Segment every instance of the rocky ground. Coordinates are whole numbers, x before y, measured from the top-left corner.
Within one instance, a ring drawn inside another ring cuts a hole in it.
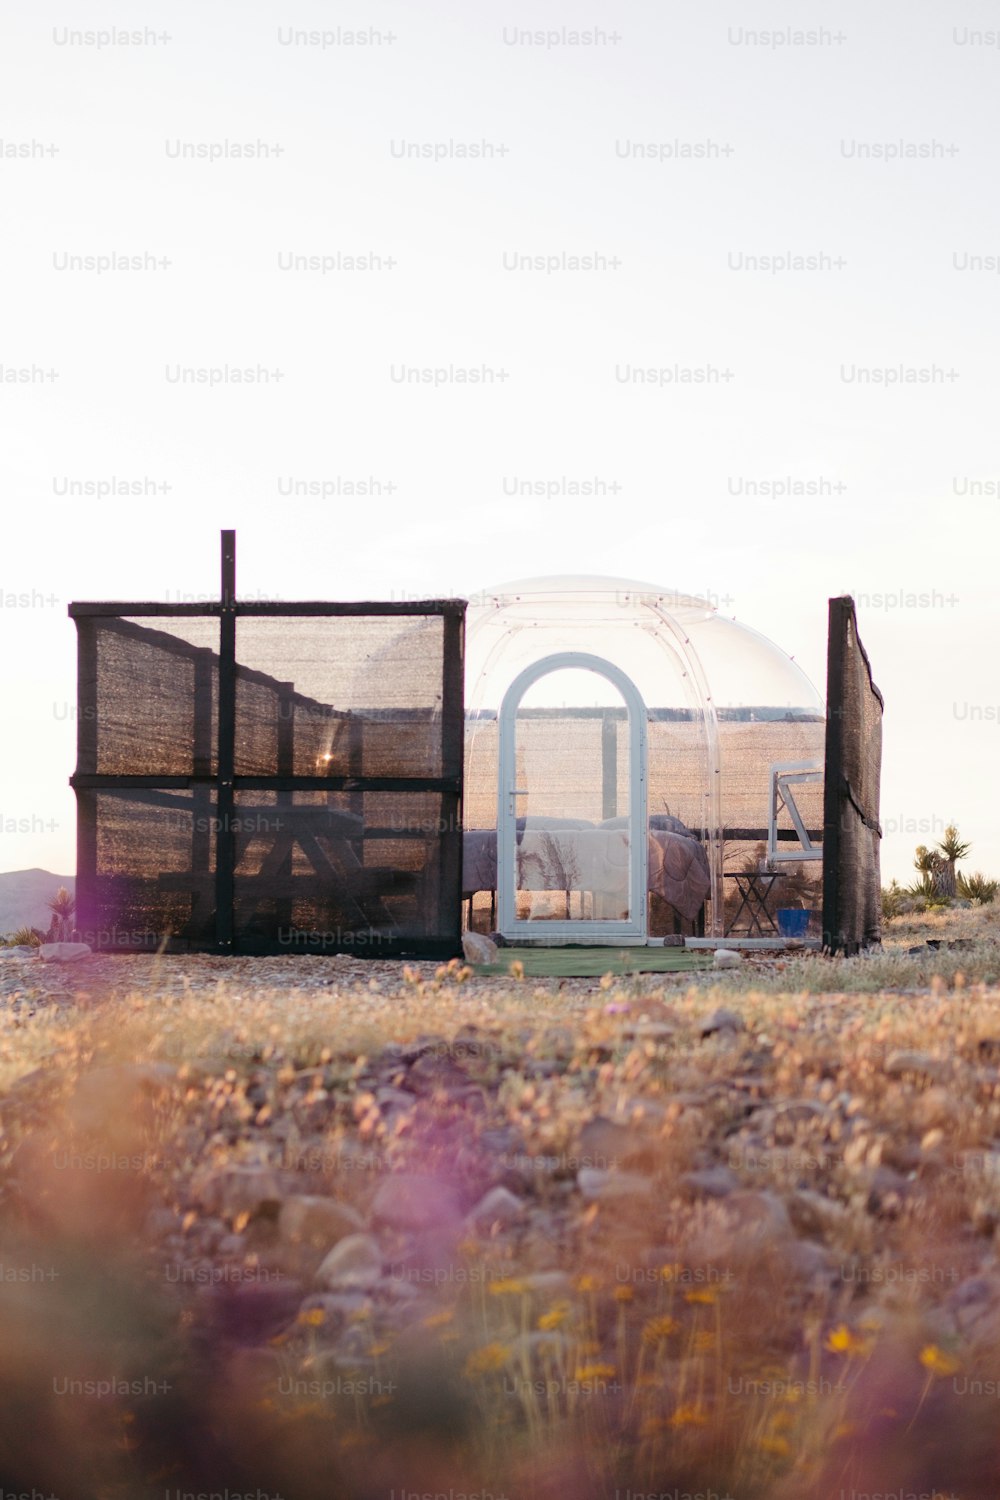
[[[994,1431],[1000,1380],[1000,949],[997,916],[987,908],[894,923],[882,955],[837,962],[811,954],[748,957],[735,973],[553,982],[475,977],[466,967],[332,959],[93,958],[71,965],[0,959],[0,1180],[6,1345],[0,1357],[0,1437],[17,1457],[17,1476],[55,1494],[261,1489],[288,1497],[335,1492],[399,1500],[402,1492],[598,1496],[623,1491],[826,1499],[853,1491],[995,1496],[1000,1474]],[[117,1390],[75,1403],[56,1386],[75,1371],[81,1381],[167,1384],[169,1392]],[[8,1417],[31,1406],[32,1434]]]

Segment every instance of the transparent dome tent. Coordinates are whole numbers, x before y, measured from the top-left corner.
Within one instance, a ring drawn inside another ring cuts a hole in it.
[[[760,866],[781,867],[800,883],[794,892],[803,905],[818,905],[825,725],[822,699],[793,659],[759,632],[718,614],[706,601],[634,580],[600,577],[556,577],[507,582],[470,596],[467,614],[463,888],[468,926],[498,930],[510,941],[640,943],[672,934],[722,936],[737,892],[728,874]]]

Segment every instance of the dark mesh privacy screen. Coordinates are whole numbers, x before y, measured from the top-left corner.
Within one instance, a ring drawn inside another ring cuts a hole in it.
[[[418,939],[434,931],[448,931],[455,921],[457,870],[448,855],[449,841],[441,836],[457,821],[446,796],[439,793],[360,792],[348,793],[255,791],[236,793],[237,853],[234,882],[235,929],[243,942],[262,942],[274,936],[283,948],[307,942],[303,933],[328,950],[369,948],[377,951],[396,939]]]
[[[212,785],[201,784],[190,789],[77,790],[78,816],[92,850],[94,870],[82,883],[78,897],[78,919],[83,939],[96,948],[125,950],[157,948],[166,934],[209,945],[215,941],[215,865],[216,797]]]
[[[81,937],[101,949],[207,948],[225,952],[348,951],[378,955],[455,953],[460,940],[464,602],[445,601],[407,606],[296,606],[283,615],[272,606],[207,607],[202,613],[168,606],[72,605],[79,641],[77,910]]]
[[[397,777],[435,777],[443,774],[442,711],[442,664],[444,625],[442,618],[395,616],[383,618],[239,618],[236,631],[236,775],[280,774]]]
[[[139,621],[125,618],[87,617],[78,619],[80,733],[77,772],[107,775],[214,775],[216,770],[218,715],[218,619],[192,618],[177,620],[153,617]]]
[[[848,953],[881,941],[880,823],[879,818],[883,699],[872,678],[870,664],[859,637],[853,600],[847,597],[830,600],[828,660],[828,694],[824,804],[824,883],[823,916],[824,942],[831,950]]]

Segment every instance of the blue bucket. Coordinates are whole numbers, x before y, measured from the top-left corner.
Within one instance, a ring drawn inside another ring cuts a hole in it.
[[[800,938],[805,936],[809,923],[810,913],[808,909],[802,908],[783,908],[776,911],[779,935],[786,938]]]

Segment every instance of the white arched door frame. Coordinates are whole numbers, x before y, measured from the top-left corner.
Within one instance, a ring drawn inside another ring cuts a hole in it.
[[[632,680],[615,665],[592,654],[572,651],[552,654],[528,666],[514,679],[504,696],[498,715],[499,759],[497,818],[497,861],[498,931],[508,939],[644,943],[647,931],[648,841],[647,829],[646,707]],[[603,677],[617,688],[625,702],[629,725],[629,810],[631,835],[629,849],[629,918],[625,920],[518,920],[516,916],[516,887],[517,855],[516,715],[525,692],[540,678],[566,668],[589,670]]]

